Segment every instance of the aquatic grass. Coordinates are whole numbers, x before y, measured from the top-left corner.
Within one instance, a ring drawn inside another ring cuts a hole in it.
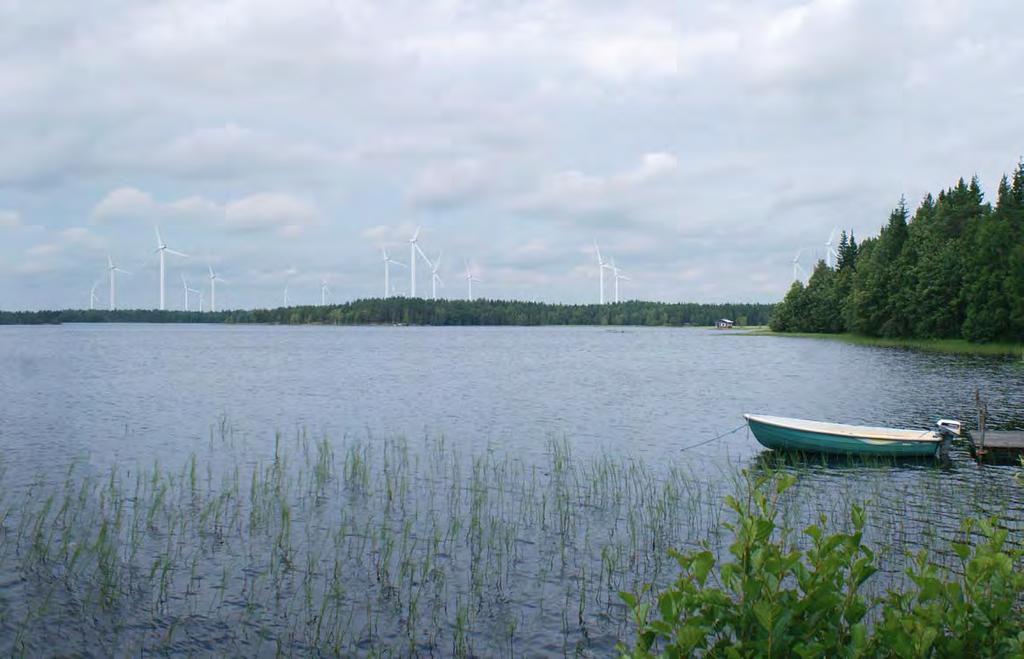
[[[566,653],[605,654],[634,630],[618,591],[670,583],[677,567],[668,550],[707,547],[717,556],[727,550],[733,517],[723,502],[742,480],[738,467],[700,474],[685,463],[652,464],[622,456],[577,457],[565,437],[549,437],[542,460],[530,461],[486,447],[464,454],[438,435],[411,442],[403,438],[314,436],[299,428],[291,437],[276,432],[262,454],[221,418],[202,450],[185,455],[178,465],[115,466],[95,475],[73,465],[56,485],[37,478],[14,502],[2,485],[4,547],[0,550],[0,574],[17,574],[22,584],[15,606],[24,631],[14,639],[0,640],[0,653],[49,644],[70,652],[86,643],[102,654],[161,651],[172,645],[235,654],[277,651],[286,654],[498,654],[542,652],[536,638],[558,639]],[[760,464],[755,467],[771,479],[795,474],[797,480],[780,502],[780,526],[789,534],[822,517],[829,529],[847,529],[850,508],[866,494],[870,500],[864,535],[878,548],[879,588],[899,585],[908,563],[904,547],[929,548],[941,569],[957,570],[956,557],[935,550],[960,534],[959,520],[975,516],[995,498],[1020,505],[1020,489],[1012,480],[972,481],[966,490],[955,491],[938,469],[920,474],[921,500],[890,496],[892,464],[861,467],[855,486],[837,472],[832,488],[820,490],[821,474],[801,480],[801,475],[830,465]],[[942,520],[930,518],[931,501],[947,507]],[[1021,525],[1008,515],[1007,526]]]
[[[776,332],[765,328],[731,333],[732,336],[767,336],[793,338],[808,338],[834,340],[855,345],[891,348],[899,348],[939,353],[1024,358],[1024,344],[1018,343],[994,342],[977,343],[961,339],[916,339],[872,337],[848,333],[837,334],[833,333]]]

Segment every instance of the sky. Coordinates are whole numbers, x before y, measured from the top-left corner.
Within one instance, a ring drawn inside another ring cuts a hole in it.
[[[593,242],[622,269],[621,298],[669,301],[778,301],[792,282],[794,254],[809,271],[835,226],[861,236],[874,235],[903,194],[913,207],[924,195],[976,174],[989,195],[1024,154],[1024,6],[1019,0],[796,1],[422,0],[411,1],[207,0],[53,2],[42,0],[0,0],[0,309],[84,308],[94,285],[99,307],[107,306],[107,256],[129,273],[117,277],[118,307],[155,308],[159,292],[155,227],[170,247],[190,257],[167,256],[168,308],[182,307],[181,275],[206,292],[209,265],[225,280],[217,287],[218,307],[279,307],[287,285],[291,304],[318,304],[325,280],[333,303],[383,294],[382,246],[408,266],[411,234],[421,225],[420,246],[439,266],[442,297],[465,297],[467,261],[477,296],[577,303],[598,301],[598,272]],[[392,265],[393,294],[409,295],[409,270]],[[430,291],[429,267],[417,262],[419,295]]]

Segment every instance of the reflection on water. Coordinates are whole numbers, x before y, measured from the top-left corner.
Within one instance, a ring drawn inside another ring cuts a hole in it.
[[[952,566],[946,547],[964,516],[993,514],[1019,529],[1023,502],[1013,467],[978,467],[957,447],[950,463],[777,459],[742,431],[685,452],[679,450],[734,428],[747,411],[871,424],[925,427],[941,416],[971,420],[974,386],[982,388],[995,425],[1019,419],[1024,369],[1014,362],[695,330],[604,331],[598,328],[328,328],[121,326],[71,326],[51,328],[0,328],[0,453],[2,457],[0,587],[0,651],[22,647],[31,654],[96,646],[105,654],[147,650],[239,654],[371,652],[504,655],[581,652],[605,655],[630,631],[616,592],[672,579],[669,547],[726,546],[722,496],[737,487],[739,469],[796,474],[785,509],[787,524],[797,531],[823,515],[834,528],[845,525],[852,503],[869,501],[868,541],[880,550],[879,590],[901,578],[905,551],[927,545]]]

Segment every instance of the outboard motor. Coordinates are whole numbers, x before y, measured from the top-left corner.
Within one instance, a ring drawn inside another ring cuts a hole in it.
[[[948,460],[950,444],[953,438],[961,436],[962,425],[959,420],[941,419],[937,421],[937,431],[942,437],[942,441],[940,445],[939,453],[942,460]]]

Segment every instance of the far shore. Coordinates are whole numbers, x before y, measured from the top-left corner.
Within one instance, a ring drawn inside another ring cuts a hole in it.
[[[769,336],[787,338],[807,338],[823,340],[833,340],[858,345],[913,349],[932,352],[975,355],[1024,357],[1024,343],[974,343],[961,339],[908,339],[871,337],[847,333],[795,333],[774,332],[765,327],[736,333],[748,336]]]

